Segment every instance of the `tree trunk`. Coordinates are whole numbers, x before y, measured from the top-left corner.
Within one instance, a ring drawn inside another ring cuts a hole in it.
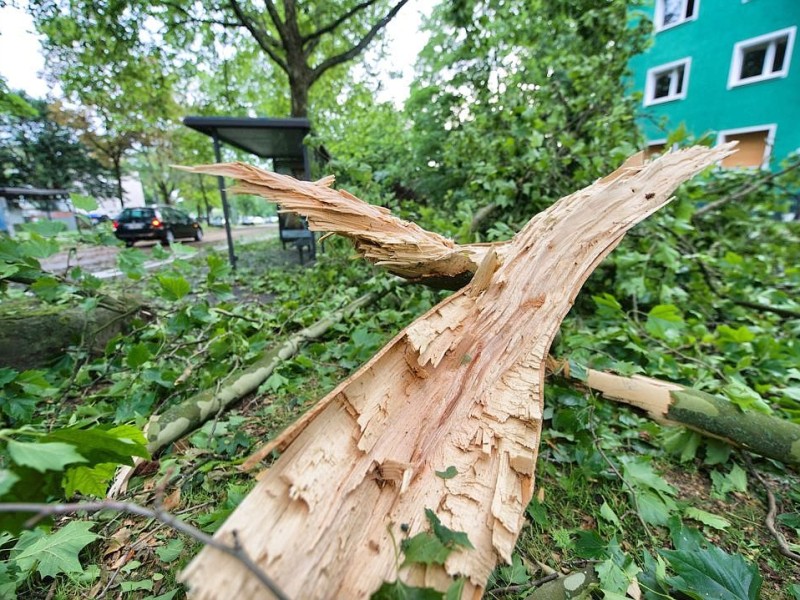
[[[330,314],[307,328],[303,329],[278,346],[268,350],[251,366],[234,374],[226,384],[218,390],[205,390],[169,409],[161,415],[151,417],[146,430],[149,453],[155,454],[169,444],[193,431],[228,406],[256,390],[274,371],[279,365],[296,355],[306,342],[321,337],[334,325],[360,309],[377,300],[381,295],[372,292],[362,296],[343,308]]]
[[[628,229],[667,203],[676,185],[729,154],[730,144],[713,149],[695,148],[666,155],[643,167],[622,169],[609,178],[565,198],[532,219],[508,245],[503,257],[490,247],[470,283],[409,326],[354,375],[346,380],[278,438],[273,447],[285,451],[216,534],[229,543],[239,543],[291,598],[367,598],[384,583],[400,577],[414,585],[446,590],[456,575],[466,579],[462,597],[478,598],[497,560],[509,561],[532,493],[542,414],[542,389],[548,347],[581,286],[599,262],[619,243]],[[182,574],[197,599],[270,597],[252,574],[231,558],[207,546]],[[398,569],[395,542],[424,529],[426,509],[431,509],[448,529],[465,532],[474,548],[452,552],[442,566],[414,564]],[[441,477],[442,472],[456,472],[454,477]]]
[[[121,160],[114,158],[113,161],[113,170],[115,175],[117,187],[117,192],[120,203],[120,207],[124,209],[124,190],[122,180],[122,175]]]
[[[21,371],[42,367],[59,358],[71,347],[80,345],[94,353],[102,352],[107,342],[125,328],[130,319],[122,318],[127,313],[100,307],[88,312],[76,307],[53,306],[27,300],[20,302],[5,302],[0,305],[0,365]],[[135,312],[140,305],[134,301],[128,305],[127,312]]]
[[[203,201],[204,202],[206,218],[206,225],[211,226],[210,220],[211,218],[211,209],[208,197],[203,180],[203,175],[198,175],[199,184]]]

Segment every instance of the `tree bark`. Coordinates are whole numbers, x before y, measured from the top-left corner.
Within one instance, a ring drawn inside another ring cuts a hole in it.
[[[111,338],[123,331],[129,320],[123,317],[127,313],[100,307],[88,312],[76,307],[53,306],[34,302],[4,302],[0,309],[0,364],[20,371],[39,368],[61,357],[71,347],[80,345],[94,353],[100,353]],[[127,311],[134,312],[140,307],[139,303],[133,302],[128,305]]]
[[[503,255],[490,247],[469,284],[410,325],[363,367],[334,390],[275,441],[274,448],[285,451],[218,532],[217,538],[238,541],[292,598],[367,598],[385,582],[400,577],[409,583],[445,591],[455,576],[467,578],[462,597],[479,598],[486,580],[499,559],[509,562],[533,489],[542,413],[542,390],[548,347],[585,279],[631,227],[667,203],[676,185],[729,154],[731,144],[711,149],[697,147],[664,156],[645,166],[620,170],[614,176],[567,197],[534,218],[508,245]],[[248,598],[265,597],[258,581],[237,562],[206,547],[181,575],[198,599],[225,597]],[[412,565],[397,569],[395,541],[425,529],[425,509],[432,509],[448,529],[465,532],[474,548],[451,553],[444,565]],[[436,474],[452,468],[457,475],[446,479]]]
[[[382,295],[371,291],[339,310],[335,311],[294,335],[280,345],[266,351],[249,367],[233,374],[229,382],[218,390],[205,390],[191,397],[161,414],[152,416],[146,428],[148,451],[153,455],[169,444],[193,431],[230,405],[256,390],[281,364],[296,355],[306,342],[321,337],[334,325],[377,300]]]

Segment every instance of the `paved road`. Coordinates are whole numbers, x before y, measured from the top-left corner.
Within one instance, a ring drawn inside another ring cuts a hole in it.
[[[79,266],[88,272],[96,272],[111,269],[116,266],[116,257],[121,248],[101,246],[83,246],[70,256],[68,252],[61,252],[41,262],[45,270],[58,273],[63,273],[69,267]],[[237,227],[232,230],[234,240],[266,238],[277,236],[278,229],[276,224],[267,224],[267,225],[247,227]],[[202,242],[188,242],[189,246],[197,247],[226,245],[225,229],[216,227],[204,227],[204,238]],[[149,254],[157,242],[142,241],[136,243],[136,247]]]

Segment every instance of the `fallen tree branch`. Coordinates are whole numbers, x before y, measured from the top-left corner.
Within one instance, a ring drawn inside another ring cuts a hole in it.
[[[243,544],[291,596],[367,598],[385,582],[397,578],[394,540],[426,528],[426,510],[434,511],[443,526],[467,534],[473,549],[451,552],[443,566],[414,564],[401,568],[400,575],[408,584],[446,590],[456,575],[465,577],[463,597],[477,597],[498,560],[509,561],[532,494],[542,419],[542,392],[547,350],[585,279],[621,240],[627,230],[665,204],[678,184],[730,153],[732,144],[710,149],[697,147],[666,155],[644,166],[630,167],[565,198],[531,220],[509,244],[487,247],[470,283],[418,319],[276,439],[274,448],[284,451],[217,533],[224,540],[238,530]],[[181,574],[198,600],[221,597],[255,598],[260,590],[241,567],[208,547]],[[319,185],[295,183],[322,219],[342,212],[351,215],[351,205],[338,205]],[[367,217],[352,216],[367,234],[356,243],[383,238],[379,227],[370,229]],[[391,245],[405,243],[391,232],[385,234]],[[456,474],[445,479],[436,473],[452,470]],[[309,201],[320,193],[325,200]]]
[[[666,425],[681,425],[708,437],[712,437],[763,456],[796,466],[800,465],[800,426],[788,420],[755,411],[744,412],[737,406],[726,399],[669,382],[641,376],[624,377],[610,373],[587,369],[587,375],[585,379],[576,376],[567,369],[562,369],[562,374],[599,392],[606,398],[627,404],[643,410],[649,418]],[[551,370],[559,370],[557,360],[549,364]]]
[[[155,520],[206,545],[226,554],[239,563],[279,600],[289,600],[276,583],[260,569],[234,537],[234,545],[228,545],[210,536],[159,507],[149,508],[134,503],[109,500],[103,501],[52,504],[42,503],[0,503],[0,513],[33,513],[32,517],[25,523],[25,528],[32,527],[41,520],[51,516],[71,514],[81,512],[92,513],[107,510],[139,516]]]
[[[317,182],[307,182],[240,163],[228,163],[190,167],[177,167],[187,171],[234,178],[239,182],[231,191],[256,195],[280,204],[283,209],[297,213],[307,218],[311,230],[338,234],[351,240],[359,253],[368,260],[403,278],[439,288],[459,289],[468,283],[489,251],[493,249],[499,255],[505,255],[507,243],[459,245],[440,235],[423,229],[416,224],[393,216],[388,209],[366,203],[345,191],[332,189],[333,177],[328,177]]]
[[[297,354],[302,346],[309,341],[321,337],[333,326],[360,309],[369,305],[382,296],[384,292],[368,292],[346,306],[333,312],[293,335],[281,344],[266,351],[250,366],[232,375],[229,382],[217,389],[202,391],[167,410],[161,414],[152,416],[146,428],[148,450],[152,456],[169,444],[193,431],[222,410],[256,390],[274,371],[279,365]]]

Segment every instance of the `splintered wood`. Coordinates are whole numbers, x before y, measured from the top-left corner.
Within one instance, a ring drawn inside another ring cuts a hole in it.
[[[488,577],[498,561],[509,561],[533,491],[542,415],[542,389],[548,348],[584,281],[631,227],[664,205],[678,184],[727,155],[729,146],[712,149],[698,147],[666,155],[647,165],[623,168],[603,180],[569,196],[533,218],[501,253],[484,251],[472,283],[420,317],[275,442],[283,453],[216,535],[232,544],[234,531],[249,555],[292,598],[367,598],[385,582],[401,578],[405,583],[446,590],[453,577],[466,576],[465,598],[479,598]],[[195,598],[270,598],[269,592],[235,560],[207,546],[182,573]],[[414,565],[397,571],[395,542],[426,529],[425,509],[432,509],[447,528],[466,532],[475,549],[453,552],[443,567]],[[455,466],[456,476],[445,480],[435,474]],[[365,220],[358,232],[371,229]],[[379,239],[380,226],[370,230]]]
[[[394,217],[387,208],[367,204],[345,191],[332,189],[333,176],[314,182],[299,181],[289,176],[266,171],[241,163],[228,163],[178,168],[191,172],[230,177],[239,181],[230,191],[261,196],[280,205],[283,210],[299,213],[307,218],[311,230],[339,234],[351,240],[358,252],[368,260],[401,277],[412,280],[439,281],[442,287],[457,289],[463,286],[472,276],[488,250],[494,247],[499,254],[503,252],[502,245],[477,244],[459,245],[441,235],[424,230],[416,224]]]

